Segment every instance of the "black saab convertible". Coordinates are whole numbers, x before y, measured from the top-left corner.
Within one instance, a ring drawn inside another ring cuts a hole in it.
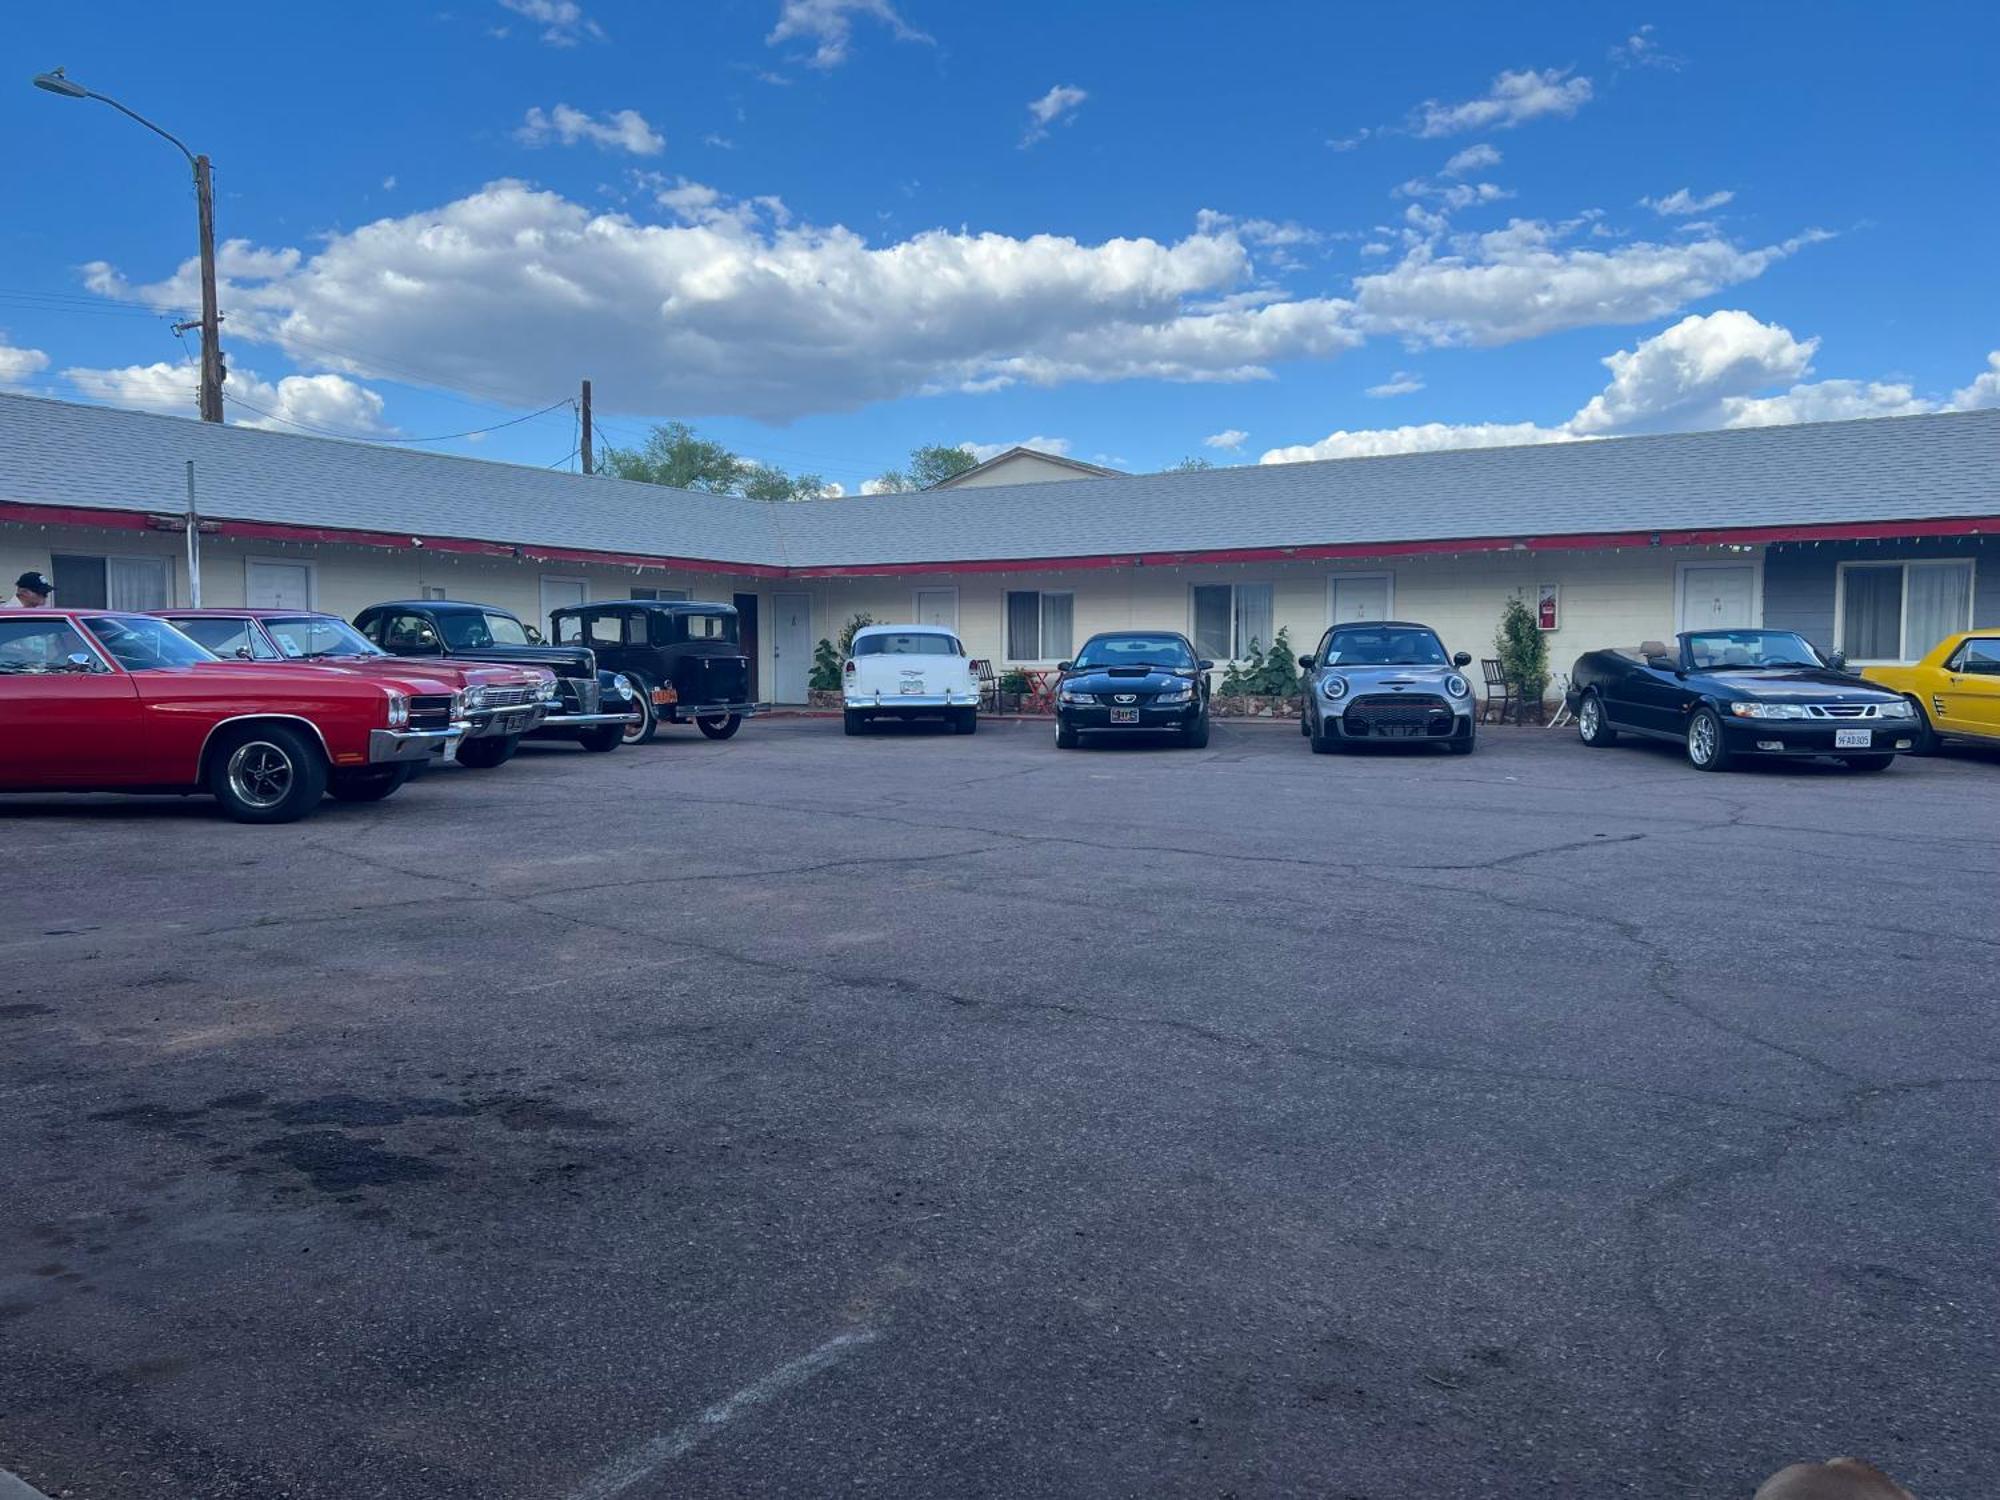
[[[1168,631],[1107,632],[1090,637],[1073,660],[1061,663],[1055,714],[1055,740],[1058,748],[1075,749],[1082,733],[1172,733],[1189,748],[1205,747],[1209,738],[1209,660],[1199,659],[1186,637]]]
[[[1917,744],[1917,724],[1912,707],[1898,694],[1845,672],[1842,656],[1824,657],[1798,633],[1774,630],[1732,629],[1682,633],[1673,646],[1648,641],[1635,651],[1608,649],[1586,653],[1576,661],[1567,698],[1586,745],[1611,746],[1622,732],[1682,742],[1691,765],[1706,771],[1722,770],[1738,758],[1832,756],[1858,771],[1880,771]]]

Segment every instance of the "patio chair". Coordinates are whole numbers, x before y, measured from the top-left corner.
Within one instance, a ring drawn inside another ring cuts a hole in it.
[[[1517,707],[1513,684],[1508,680],[1500,659],[1483,659],[1481,663],[1485,690],[1485,697],[1480,706],[1480,719],[1489,722],[1505,722],[1508,709]]]
[[[999,678],[990,659],[973,659],[971,663],[979,689],[979,703],[982,710],[989,713],[1000,712]]]

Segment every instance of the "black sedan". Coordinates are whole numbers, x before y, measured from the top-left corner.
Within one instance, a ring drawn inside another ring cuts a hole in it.
[[[1076,748],[1083,733],[1173,733],[1184,746],[1205,747],[1209,738],[1209,660],[1199,659],[1186,637],[1169,631],[1106,632],[1089,638],[1074,660],[1061,662],[1055,716],[1057,748]]]
[[[1735,759],[1831,756],[1860,771],[1879,771],[1916,746],[1918,725],[1911,707],[1900,695],[1845,672],[1843,657],[1826,658],[1794,631],[1731,629],[1682,633],[1673,646],[1648,641],[1635,651],[1608,649],[1587,653],[1576,661],[1567,697],[1585,744],[1595,747],[1611,746],[1622,732],[1682,742],[1691,765],[1706,772],[1724,769]]]

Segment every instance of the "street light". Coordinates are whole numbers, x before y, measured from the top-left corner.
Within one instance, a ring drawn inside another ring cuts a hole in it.
[[[193,174],[198,210],[202,306],[199,324],[202,336],[202,354],[200,371],[199,414],[204,421],[223,422],[222,386],[224,375],[219,340],[220,317],[217,307],[211,165],[208,156],[194,154],[177,137],[116,100],[90,90],[67,77],[62,67],[33,77],[34,86],[61,97],[102,101],[170,142],[188,158]]]

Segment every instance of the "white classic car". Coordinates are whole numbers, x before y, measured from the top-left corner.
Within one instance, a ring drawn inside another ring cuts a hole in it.
[[[847,735],[858,735],[875,718],[943,717],[962,735],[976,732],[979,685],[972,663],[956,635],[937,626],[903,625],[873,625],[856,632],[850,655],[843,665],[844,730]]]

